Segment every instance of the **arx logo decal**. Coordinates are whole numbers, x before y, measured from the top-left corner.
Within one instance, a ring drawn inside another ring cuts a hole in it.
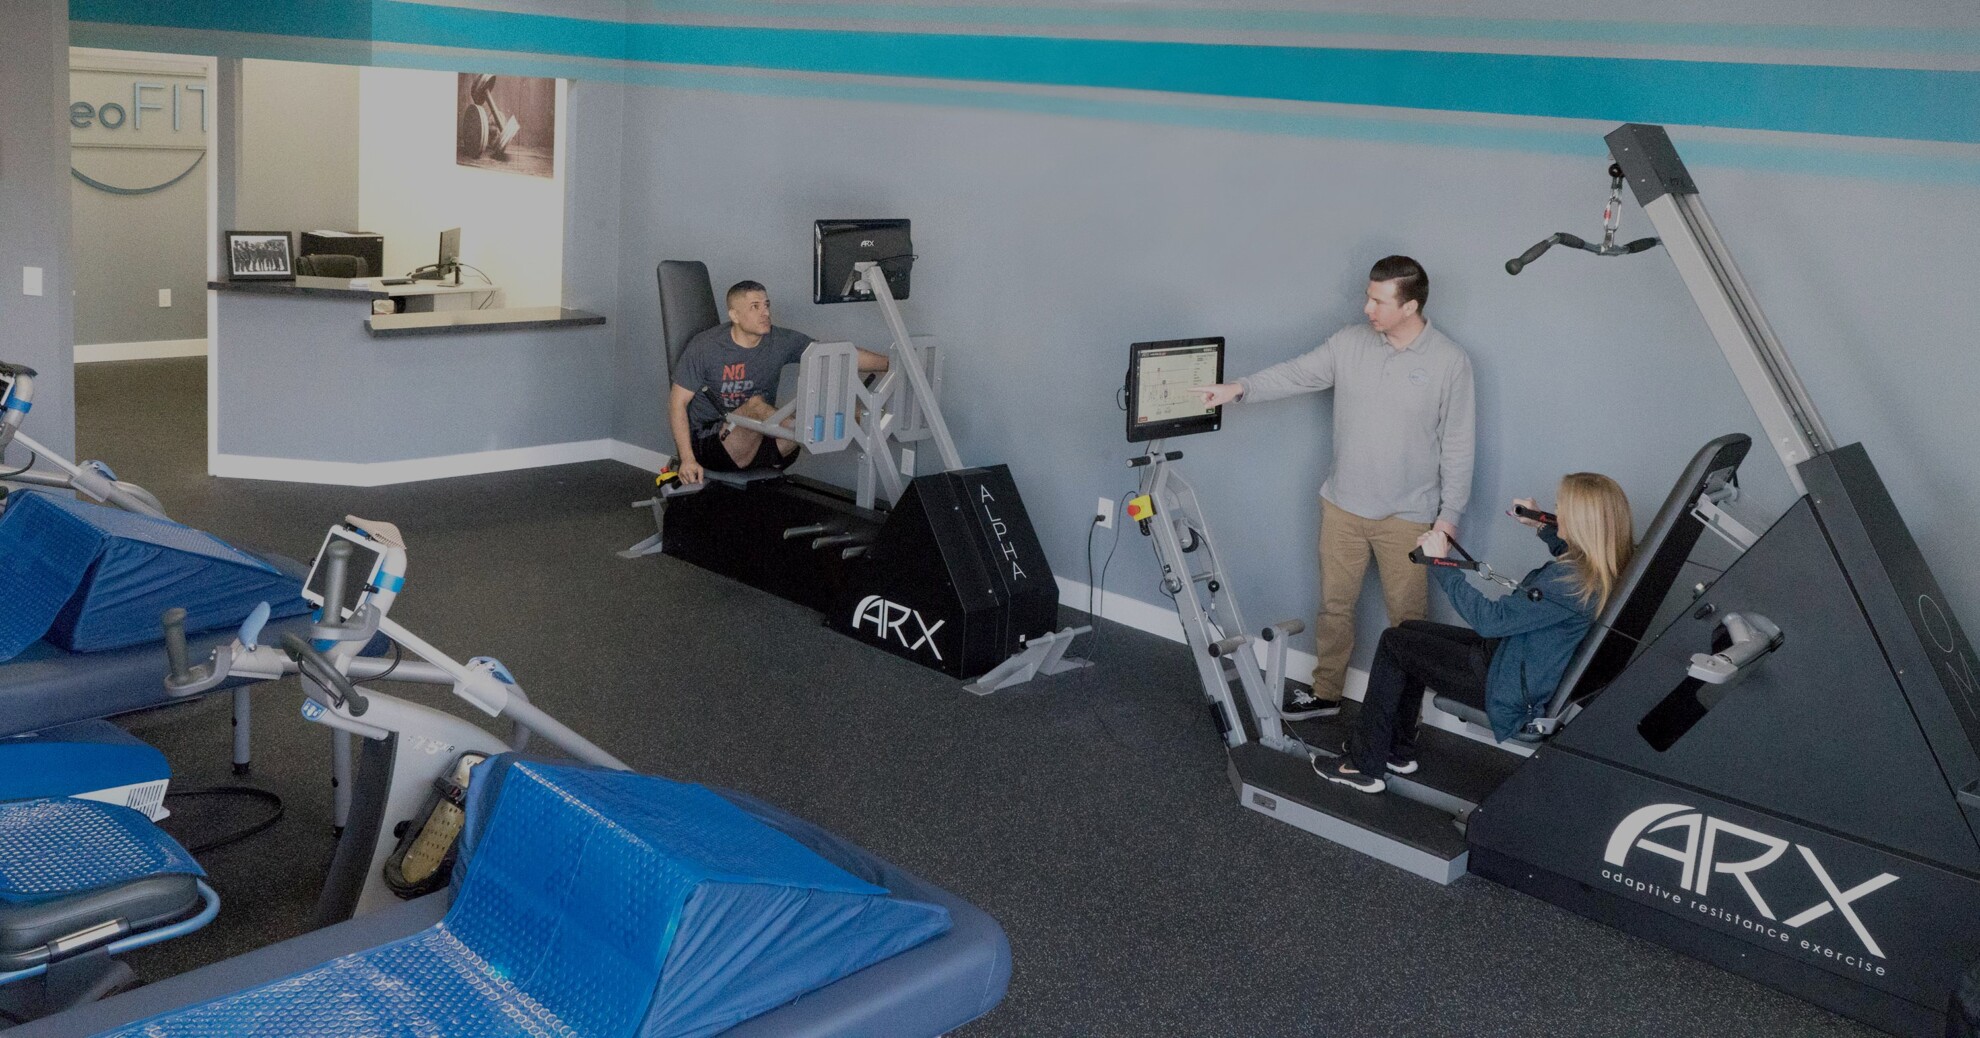
[[[1603,859],[1618,872],[1603,876],[1632,884],[1621,872],[1635,851],[1668,859],[1679,865],[1678,887],[1695,895],[1700,912],[1711,912],[1705,902],[1715,889],[1724,890],[1723,876],[1735,883],[1765,922],[1730,916],[1735,925],[1786,941],[1785,932],[1838,912],[1870,955],[1883,959],[1884,953],[1853,907],[1859,901],[1899,879],[1885,872],[1843,890],[1811,848],[1699,812],[1688,805],[1661,803],[1639,809],[1626,816],[1611,834]],[[1784,919],[1779,919],[1763,893],[1759,874],[1786,858],[1790,846],[1827,897]],[[1658,897],[1679,901],[1681,897],[1659,887],[1648,891]],[[1653,841],[1652,834],[1671,834],[1675,842]]]
[[[857,632],[870,622],[875,637],[884,642],[892,638],[912,652],[926,646],[938,661],[943,659],[933,637],[947,621],[941,619],[930,625],[918,611],[888,600],[879,595],[869,595],[862,599],[854,611],[851,622],[852,629]],[[911,634],[908,627],[911,622],[917,633]]]

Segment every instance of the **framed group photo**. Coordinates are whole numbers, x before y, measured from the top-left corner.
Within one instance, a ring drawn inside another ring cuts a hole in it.
[[[223,255],[229,280],[291,280],[295,277],[292,242],[288,232],[227,231],[224,237]]]

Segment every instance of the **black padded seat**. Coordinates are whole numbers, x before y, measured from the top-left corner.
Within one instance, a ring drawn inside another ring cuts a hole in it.
[[[699,261],[663,260],[656,267],[659,290],[660,313],[667,371],[670,381],[681,352],[694,336],[722,322],[706,265]]]
[[[165,874],[140,877],[108,887],[45,902],[26,904],[0,902],[0,972],[11,972],[47,963],[51,944],[121,920],[125,925],[65,951],[78,951],[130,933],[148,930],[193,915],[203,902],[196,877],[189,874]]]
[[[1517,741],[1537,744],[1552,730],[1548,723],[1563,717],[1571,707],[1599,692],[1629,664],[1646,639],[1651,624],[1682,571],[1705,527],[1692,513],[1696,501],[1709,487],[1730,481],[1753,444],[1749,436],[1735,433],[1714,438],[1696,453],[1650,523],[1607,606],[1600,613],[1566,670],[1538,725],[1529,725],[1514,736]],[[1474,725],[1490,729],[1489,718],[1480,707],[1438,693],[1432,701],[1440,709]]]

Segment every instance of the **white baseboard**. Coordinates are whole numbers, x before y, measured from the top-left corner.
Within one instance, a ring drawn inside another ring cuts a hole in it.
[[[1100,617],[1180,643],[1185,641],[1180,620],[1172,607],[1158,606],[1109,591],[1093,607]],[[1533,753],[1533,747],[1517,742],[1495,743],[1490,734],[1434,707],[1426,695],[1421,715],[1422,724],[1491,744],[1523,756]],[[1089,585],[1055,574],[1062,606],[1085,612],[1088,607]],[[1287,676],[1303,681],[1311,672],[1317,661],[1312,653],[1289,648],[1286,666]],[[1359,702],[1364,698],[1368,676],[1364,669],[1350,666],[1345,676],[1343,692],[1345,698]]]
[[[368,487],[602,460],[614,460],[656,474],[672,461],[668,455],[613,439],[598,439],[528,447],[380,462],[350,462],[263,457],[215,453],[209,461],[209,474],[219,477],[344,486]]]
[[[74,362],[78,363],[194,357],[206,357],[208,352],[208,342],[205,338],[176,340],[161,340],[119,343],[79,344],[74,347]]]
[[[609,441],[610,447],[610,459],[653,473],[657,474],[671,464],[674,459],[670,455],[613,439]]]

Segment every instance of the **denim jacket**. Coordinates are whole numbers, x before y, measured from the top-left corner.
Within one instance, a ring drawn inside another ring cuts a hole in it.
[[[1495,738],[1505,741],[1545,708],[1592,623],[1593,607],[1579,599],[1571,563],[1550,561],[1528,573],[1515,590],[1495,600],[1484,595],[1456,569],[1432,567],[1431,572],[1463,619],[1483,637],[1499,639],[1487,677],[1486,710]],[[1551,524],[1537,531],[1554,555],[1559,556],[1568,547]],[[1530,592],[1539,590],[1538,601]]]

